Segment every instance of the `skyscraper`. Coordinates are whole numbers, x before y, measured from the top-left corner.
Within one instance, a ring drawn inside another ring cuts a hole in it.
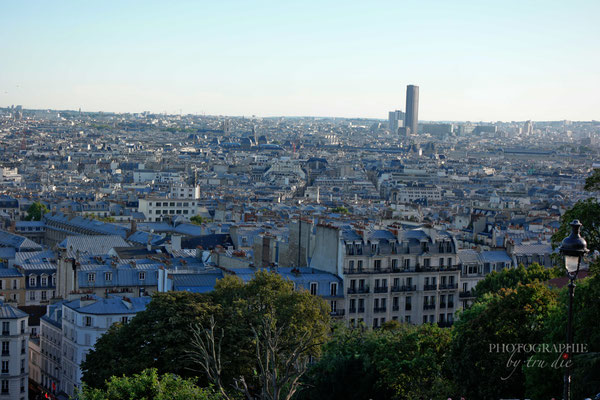
[[[418,125],[418,113],[419,91],[419,87],[414,85],[407,85],[406,100],[405,127],[410,128],[410,133],[415,134],[417,133]]]

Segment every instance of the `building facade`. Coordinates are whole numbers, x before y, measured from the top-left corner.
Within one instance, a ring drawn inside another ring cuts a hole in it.
[[[408,85],[406,93],[406,106],[405,123],[405,127],[409,128],[411,134],[418,134],[418,114],[419,92],[419,87],[414,85]]]
[[[23,400],[28,399],[28,377],[29,373],[28,352],[28,315],[18,309],[7,304],[0,304],[0,323],[2,327],[0,339],[1,344],[0,363],[0,399]]]

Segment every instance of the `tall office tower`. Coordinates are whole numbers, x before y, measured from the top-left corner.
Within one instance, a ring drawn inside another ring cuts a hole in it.
[[[404,123],[405,113],[399,110],[394,110],[396,111],[390,111],[389,114],[389,129],[391,133],[396,133],[398,132],[398,128],[404,126]]]
[[[405,127],[409,128],[411,134],[417,134],[418,124],[418,113],[419,91],[419,87],[414,85],[408,85],[406,95],[406,104],[405,123]]]
[[[525,122],[524,125],[522,132],[523,134],[528,136],[532,134],[533,132],[533,125],[531,121],[532,120],[529,120]]]

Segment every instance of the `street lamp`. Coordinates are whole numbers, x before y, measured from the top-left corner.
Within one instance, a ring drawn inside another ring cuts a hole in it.
[[[580,235],[580,231],[582,224],[577,220],[573,220],[570,224],[572,231],[570,235],[562,241],[559,251],[563,255],[566,269],[569,280],[569,300],[568,313],[567,336],[567,346],[566,351],[568,354],[572,346],[573,339],[572,336],[572,309],[575,285],[574,282],[578,274],[582,257],[588,252],[586,240]],[[570,400],[570,386],[571,380],[570,371],[570,367],[566,367],[564,377],[563,400]]]

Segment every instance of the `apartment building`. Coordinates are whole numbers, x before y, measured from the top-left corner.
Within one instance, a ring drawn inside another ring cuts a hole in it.
[[[28,314],[18,309],[7,304],[2,303],[0,306],[0,323],[2,327],[0,339],[1,344],[0,363],[0,399],[17,399],[24,400],[28,398],[28,379],[29,369],[28,356],[27,352],[29,335],[28,330]]]
[[[146,218],[146,221],[156,222],[170,219],[175,216],[181,216],[188,220],[193,216],[198,215],[198,201],[193,198],[189,199],[176,198],[149,198],[145,199],[139,199],[139,204],[138,211],[144,214]]]
[[[40,376],[40,384],[45,391],[56,396],[61,385],[60,384],[62,365],[62,302],[47,306],[47,313],[40,319],[40,351],[41,355]]]
[[[62,366],[60,384],[60,389],[68,395],[73,396],[81,385],[82,372],[80,366],[85,359],[87,354],[93,347],[98,338],[103,334],[115,323],[127,323],[139,312],[144,310],[150,301],[150,297],[133,298],[114,296],[103,298],[89,294],[73,301],[62,303]]]
[[[453,324],[455,312],[461,307],[458,298],[458,287],[460,279],[460,270],[456,242],[452,235],[447,232],[426,228],[405,230],[400,227],[392,227],[387,230],[376,230],[368,232],[348,227],[340,227],[318,225],[316,235],[316,246],[311,265],[337,265],[337,274],[343,278],[343,286],[346,290],[345,305],[345,318],[352,325],[363,323],[368,326],[377,327],[390,320],[419,324],[424,323],[436,323],[443,327]]]

